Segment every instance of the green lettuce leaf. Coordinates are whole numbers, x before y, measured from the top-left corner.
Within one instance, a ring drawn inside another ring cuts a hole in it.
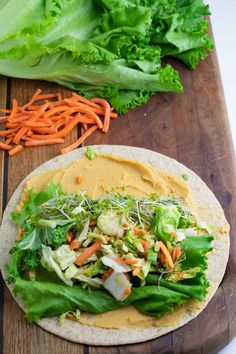
[[[215,239],[211,236],[188,236],[180,243],[181,247],[181,248],[185,250],[185,255],[186,257],[181,264],[181,266],[183,270],[192,268],[196,267],[200,267],[204,271],[207,267],[207,260],[206,253],[207,253],[212,250],[211,242]]]
[[[154,286],[146,286],[132,289],[132,293],[124,302],[120,302],[103,290],[84,289],[77,285],[69,287],[60,283],[47,282],[43,281],[28,281],[17,277],[14,290],[14,295],[20,295],[25,304],[26,312],[26,318],[30,321],[36,321],[43,317],[57,316],[69,311],[73,311],[77,310],[94,313],[101,313],[117,309],[125,306],[129,304],[134,304],[140,311],[155,317],[161,317],[164,313],[173,311],[175,304],[182,304],[188,300],[189,296],[180,293],[167,288]]]
[[[195,278],[187,281],[183,281],[177,282],[176,283],[166,280],[155,274],[149,274],[146,279],[146,283],[149,285],[158,285],[175,291],[195,298],[199,300],[200,301],[204,300],[205,296],[206,296],[208,287],[209,287],[209,283],[206,278],[203,272],[202,272]]]
[[[169,204],[170,205],[158,205],[156,209],[155,215],[152,221],[152,229],[153,233],[157,235],[159,239],[165,242],[170,241],[174,238],[171,235],[172,232],[175,232],[178,226],[181,214],[179,212],[177,206]]]
[[[155,92],[183,92],[178,73],[171,66],[163,66],[162,58],[168,55],[174,56],[186,63],[189,67],[195,68],[199,60],[206,58],[208,50],[213,48],[212,40],[207,32],[208,24],[203,18],[210,13],[208,7],[204,5],[203,0],[176,1],[172,0],[112,0],[108,1],[88,0],[26,0],[20,0],[16,2],[12,0],[5,0],[0,2],[1,31],[0,46],[0,73],[8,76],[53,81],[84,94],[88,97],[95,96],[101,96],[109,100],[116,110],[120,113],[124,113],[140,104],[145,103]]]

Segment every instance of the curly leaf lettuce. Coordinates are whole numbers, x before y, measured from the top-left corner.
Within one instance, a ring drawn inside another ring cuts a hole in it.
[[[0,73],[9,76],[53,81],[77,91],[89,97],[100,95],[108,99],[119,113],[125,113],[129,109],[146,102],[155,92],[183,92],[178,73],[170,66],[162,66],[162,58],[168,55],[178,58],[191,68],[195,68],[199,60],[204,59],[208,52],[213,46],[212,40],[207,32],[208,23],[203,18],[210,13],[208,7],[204,5],[203,0],[136,0],[122,1],[112,0],[108,1],[88,0],[39,0],[33,1],[20,0],[16,2],[12,0],[0,1],[0,14],[1,18],[0,31]]]
[[[43,281],[29,281],[19,278],[16,281],[14,291],[15,295],[20,295],[25,304],[26,314],[26,318],[30,321],[36,321],[43,317],[49,317],[56,316],[69,311],[74,311],[78,309],[81,311],[95,313],[101,313],[114,310],[125,306],[131,303],[142,312],[157,317],[161,317],[164,313],[174,311],[174,304],[183,304],[190,298],[186,295],[167,288],[154,286],[146,286],[137,288],[133,288],[132,294],[123,302],[118,301],[112,296],[104,290],[88,290],[76,285],[72,287],[67,286],[62,284]]]

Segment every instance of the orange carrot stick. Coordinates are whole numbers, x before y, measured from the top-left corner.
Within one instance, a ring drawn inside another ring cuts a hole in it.
[[[19,128],[13,128],[11,129],[0,131],[0,136],[4,137],[10,135],[10,134],[15,132],[18,131]]]
[[[114,270],[111,268],[110,268],[106,271],[105,271],[101,278],[104,280],[105,280],[112,274]]]
[[[90,106],[86,108],[91,108],[93,112],[100,115],[104,115],[105,113],[104,108],[92,102],[91,103],[92,99],[91,100],[86,100],[86,102],[84,102],[84,97],[82,102],[82,100],[77,100],[73,97],[70,99],[73,100],[78,103],[81,102],[82,105],[86,107],[85,105],[87,101],[89,101],[90,102],[86,105]],[[111,118],[117,118],[118,116],[118,114],[114,112],[112,112],[112,108],[110,114]],[[72,107],[72,102],[71,105]]]
[[[173,248],[172,255],[173,262],[175,262],[175,260],[176,260],[181,256],[182,252],[181,248],[176,246],[176,247]]]
[[[76,93],[73,92],[72,95],[72,99],[74,99],[75,100],[83,103],[94,108],[100,108],[100,106],[94,102],[91,101],[93,100],[85,99],[87,98],[81,96]]]
[[[6,126],[5,124],[6,128],[20,128],[21,126],[20,122],[13,122],[15,123],[8,122],[7,124],[6,122]]]
[[[28,107],[28,111],[35,111],[36,109],[36,111],[40,109],[41,106],[39,105],[31,105],[29,106]]]
[[[14,138],[13,141],[16,145],[18,145],[21,139],[26,133],[29,129],[30,131],[30,128],[25,126],[23,126],[17,133]]]
[[[46,127],[32,128],[32,131],[34,132],[30,132],[32,136],[33,133],[44,134],[44,135],[47,134],[53,134],[57,133],[57,129],[52,126],[53,127]]]
[[[26,120],[28,120],[31,118],[29,117],[31,116],[27,115],[18,116],[18,118],[16,114],[16,117],[16,118],[12,119],[11,122],[12,123],[22,122]]]
[[[13,138],[7,138],[4,143],[7,145],[8,145],[12,142]]]
[[[132,273],[133,276],[138,276],[141,270],[141,268],[142,267],[139,266],[135,267],[135,268]]]
[[[165,245],[162,241],[159,241],[160,249],[167,263],[168,268],[173,269],[174,267],[174,265],[171,255],[169,251]]]
[[[123,259],[123,258],[118,257],[114,259],[116,260],[115,261],[120,264],[126,264],[135,265],[137,264],[137,260],[135,259],[127,258]]]
[[[9,109],[0,109],[1,112],[5,114],[10,114],[11,112],[11,110]]]
[[[36,128],[49,127],[49,124],[45,122],[46,123],[41,122],[27,121],[29,122],[24,122],[24,126],[26,126],[32,128]]]
[[[8,145],[8,144],[1,142],[0,143],[0,149],[3,150],[11,150],[12,148],[13,147]]]
[[[50,107],[52,108],[60,106],[65,105],[65,103],[63,99],[60,101],[50,101]]]
[[[26,109],[34,103],[34,102],[40,94],[42,92],[41,89],[37,89],[37,90],[33,95],[29,102],[25,104],[25,105],[21,107],[22,109]]]
[[[46,135],[32,135],[32,138],[37,140],[41,140],[55,138],[65,137],[74,127],[75,126],[80,122],[80,116],[76,117],[74,117],[74,119],[70,121],[66,127],[60,131],[54,134]]]
[[[61,93],[56,93],[57,99],[57,101],[62,101],[62,97]]]
[[[104,119],[104,123],[102,131],[106,133],[108,132],[110,123],[110,119],[111,109],[109,104],[106,100],[99,98],[95,98],[91,99],[91,102],[98,103],[99,103],[104,107],[105,113]]]
[[[87,113],[87,115],[93,119],[94,119],[94,122],[98,125],[99,129],[102,129],[103,127],[103,125],[100,119],[90,108],[85,106],[84,104],[77,102],[75,102],[71,99],[65,99],[65,102],[72,106],[72,107],[77,106],[79,108],[81,113]]]
[[[53,98],[57,98],[57,94],[40,94],[42,95],[38,95],[34,100],[34,102],[42,100],[52,99]]]
[[[64,111],[68,110],[68,106],[64,105],[64,106],[55,107],[52,109],[51,109],[44,114],[44,117],[47,118],[57,113],[66,112]]]
[[[75,240],[70,243],[70,249],[72,249],[70,250],[79,249],[81,245],[80,244],[77,240]]]
[[[7,118],[8,120],[7,116],[4,116],[0,117],[0,123],[4,123],[7,122]]]
[[[68,146],[65,148],[61,149],[60,153],[64,154],[76,148],[80,145],[81,145],[84,140],[96,130],[98,129],[98,126],[94,126],[96,125],[93,126],[89,129],[76,141],[72,144]]]
[[[60,127],[61,129],[61,127],[66,125],[66,120],[64,119],[60,119],[58,122],[54,123],[53,127],[56,131],[57,132]]]
[[[42,105],[38,111],[34,113],[34,116],[29,120],[34,121],[35,121],[39,119],[42,114],[43,116],[43,114],[48,108],[50,103],[48,102],[46,102],[46,103]]]
[[[141,240],[141,242],[145,252],[147,252],[149,248],[149,242],[144,240]]]
[[[28,141],[26,141],[25,146],[27,147],[31,147],[42,146],[46,145],[59,144],[64,143],[64,139],[60,138],[55,138],[53,139],[36,140],[34,140],[32,139]]]
[[[11,156],[12,156],[17,154],[21,152],[22,150],[23,152],[23,146],[22,145],[18,145],[12,149],[7,153]]]
[[[86,260],[99,250],[101,248],[102,242],[101,240],[97,240],[93,245],[85,249],[77,258],[75,262],[75,264],[79,266],[83,264]]]
[[[18,104],[16,99],[13,99],[12,104],[12,109],[10,115],[8,119],[8,121],[12,121],[10,120],[16,117],[15,116],[17,112],[18,108]]]

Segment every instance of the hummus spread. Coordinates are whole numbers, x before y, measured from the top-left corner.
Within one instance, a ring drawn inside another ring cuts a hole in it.
[[[60,183],[65,192],[70,192],[85,191],[87,195],[93,198],[99,197],[113,189],[118,192],[125,195],[129,194],[135,197],[143,197],[152,193],[156,193],[161,196],[174,196],[182,198],[185,204],[188,205],[194,212],[194,205],[191,196],[190,190],[187,184],[181,176],[175,176],[167,174],[157,169],[150,165],[145,165],[138,161],[124,159],[109,155],[99,155],[94,160],[90,160],[85,156],[78,160],[63,168],[44,172],[29,179],[26,183],[23,195],[24,200],[27,196],[27,191],[31,189],[36,193],[46,188],[52,180],[55,184]],[[80,322],[84,324],[106,328],[119,328],[128,327],[135,328],[139,327],[168,326],[176,325],[182,318],[185,311],[193,312],[197,311],[201,305],[197,300],[191,300],[186,306],[179,306],[173,314],[165,316],[159,320],[141,313],[131,305],[124,308],[97,315],[85,313],[81,315]]]

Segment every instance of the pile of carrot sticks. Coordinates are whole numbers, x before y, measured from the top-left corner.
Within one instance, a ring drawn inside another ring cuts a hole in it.
[[[84,142],[86,138],[99,128],[104,134],[108,132],[111,118],[117,118],[118,116],[112,109],[107,101],[101,98],[97,98],[87,99],[73,92],[70,98],[63,98],[60,93],[50,94],[42,94],[42,90],[38,89],[27,103],[20,107],[17,100],[13,99],[11,109],[1,109],[0,111],[5,115],[0,117],[0,123],[5,123],[5,129],[0,131],[0,137],[5,138],[4,142],[0,141],[0,150],[7,150],[10,156],[18,154],[25,148],[47,145],[64,143],[64,140],[71,130],[79,124],[83,124],[84,132],[81,137],[72,144],[60,150],[62,154],[66,153],[76,148]]]

